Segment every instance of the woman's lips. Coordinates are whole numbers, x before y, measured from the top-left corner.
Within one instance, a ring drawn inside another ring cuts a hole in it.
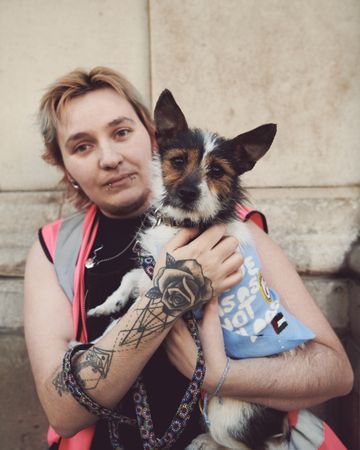
[[[136,173],[131,173],[115,178],[113,178],[106,183],[105,185],[108,190],[114,188],[123,186],[134,181],[136,177]]]

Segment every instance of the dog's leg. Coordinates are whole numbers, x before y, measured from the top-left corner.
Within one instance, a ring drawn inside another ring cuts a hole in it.
[[[143,268],[137,268],[129,272],[124,276],[120,285],[118,289],[113,292],[106,300],[105,302],[98,306],[88,311],[87,316],[90,317],[96,317],[104,315],[109,315],[115,312],[119,311],[124,307],[131,296],[136,297],[139,295],[139,281],[142,276],[143,272]]]
[[[226,450],[226,448],[221,446],[214,441],[209,433],[205,433],[196,437],[185,449],[186,450]]]
[[[288,428],[287,414],[283,412],[264,407],[260,405],[245,402],[232,398],[225,397],[221,398],[215,396],[210,399],[208,405],[208,415],[210,432],[213,439],[220,445],[227,449],[248,450],[254,448],[272,450],[283,450],[287,446]]]

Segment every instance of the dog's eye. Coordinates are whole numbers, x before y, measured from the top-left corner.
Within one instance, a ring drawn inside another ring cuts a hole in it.
[[[173,167],[173,168],[178,169],[182,169],[184,167],[185,163],[185,158],[181,156],[179,156],[172,158],[170,161]]]
[[[222,167],[219,165],[215,164],[210,166],[208,173],[212,178],[218,179],[222,177],[224,173],[224,171]]]

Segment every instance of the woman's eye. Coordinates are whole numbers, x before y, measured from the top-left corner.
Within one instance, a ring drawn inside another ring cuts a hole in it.
[[[122,137],[126,137],[130,132],[130,130],[128,129],[120,129],[115,132],[115,135],[122,138]]]
[[[208,172],[211,177],[217,179],[221,178],[224,174],[224,171],[222,167],[218,165],[211,165]]]
[[[74,152],[77,152],[82,153],[89,149],[90,147],[90,145],[88,144],[81,144],[76,147],[75,146]]]
[[[170,160],[171,164],[172,164],[173,168],[178,169],[182,169],[184,167],[185,163],[185,159],[186,158],[178,156],[180,157],[175,157]]]

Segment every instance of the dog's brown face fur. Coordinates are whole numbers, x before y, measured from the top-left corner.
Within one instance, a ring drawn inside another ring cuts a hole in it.
[[[229,162],[217,155],[211,153],[202,158],[200,150],[192,149],[187,150],[179,148],[180,149],[171,149],[165,152],[162,161],[162,169],[164,185],[169,192],[174,192],[179,188],[189,183],[189,179],[193,179],[206,180],[210,192],[220,198],[225,198],[230,195],[233,183],[237,177],[237,173]]]
[[[164,155],[162,162],[162,169],[164,184],[167,189],[170,190],[176,189],[176,186],[184,182],[187,176],[198,169],[198,164],[200,159],[199,152],[195,149],[189,149],[176,148],[172,149],[169,149]]]
[[[220,199],[224,199],[232,195],[231,189],[232,191],[233,180],[238,176],[236,171],[232,165],[227,160],[220,157],[214,154],[210,154],[205,158],[207,159],[206,164],[210,169],[207,175],[209,188],[211,192],[218,195]]]
[[[185,118],[170,92],[166,90],[161,94],[155,108],[156,134],[161,164],[163,189],[163,205],[169,214],[180,220],[190,220],[194,225],[221,222],[226,222],[234,217],[235,205],[244,198],[244,191],[240,185],[239,175],[251,169],[270,147],[276,132],[276,126],[272,124],[264,125],[246,133],[242,134],[231,140],[227,140],[214,133],[207,132],[197,129],[189,129]]]

